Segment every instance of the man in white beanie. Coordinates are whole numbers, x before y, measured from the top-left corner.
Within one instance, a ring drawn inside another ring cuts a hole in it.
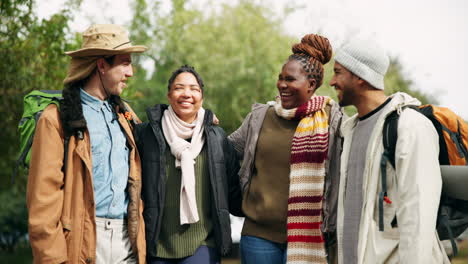
[[[337,222],[338,256],[339,263],[353,264],[372,263],[450,263],[437,235],[436,222],[442,184],[438,159],[439,149],[437,132],[430,121],[412,108],[402,108],[406,105],[421,105],[418,100],[404,93],[397,93],[387,97],[384,93],[384,77],[389,66],[389,59],[384,50],[372,40],[354,39],[338,50],[335,57],[334,74],[329,84],[337,90],[340,106],[354,105],[357,109],[358,113],[343,123],[341,131],[344,137]],[[388,163],[384,169],[386,176],[385,182],[387,191],[383,193],[380,163],[384,151],[382,133],[385,117],[395,110],[401,113],[398,125],[398,137],[395,153],[395,169]]]
[[[35,263],[85,263],[89,264],[114,263],[145,263],[145,254],[146,250],[141,195],[141,164],[132,132],[133,126],[138,119],[129,106],[122,101],[119,96],[126,87],[127,81],[133,74],[131,54],[146,51],[146,46],[132,45],[124,28],[118,25],[109,24],[105,25],[92,25],[83,34],[83,43],[80,50],[66,52],[71,58],[59,108],[54,104],[49,105],[43,112],[38,121],[33,142],[27,190],[29,236]]]

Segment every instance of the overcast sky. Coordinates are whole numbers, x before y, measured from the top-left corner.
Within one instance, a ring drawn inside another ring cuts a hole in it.
[[[335,50],[339,47],[344,39],[356,35],[375,37],[386,49],[389,54],[399,58],[409,79],[413,80],[416,88],[434,95],[442,105],[450,108],[468,121],[468,85],[467,81],[468,71],[468,1],[464,0],[327,0],[268,1],[278,12],[283,4],[292,4],[301,7],[284,19],[284,30],[299,39],[303,34],[319,32],[329,38]],[[72,25],[72,30],[83,31],[89,26],[90,22],[128,24],[131,18],[129,0],[96,1],[88,0],[83,0],[81,10],[77,12],[75,20]],[[59,10],[65,0],[50,0],[37,2],[37,9],[40,17],[47,17]],[[198,6],[206,1],[196,1]]]

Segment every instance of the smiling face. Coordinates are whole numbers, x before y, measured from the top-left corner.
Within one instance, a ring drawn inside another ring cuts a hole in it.
[[[167,96],[169,103],[179,118],[185,122],[192,123],[197,117],[197,113],[202,105],[203,101],[202,90],[197,80],[193,74],[188,72],[183,72],[178,74],[174,81],[171,85]]]
[[[289,60],[283,67],[281,72],[278,77],[277,86],[280,96],[283,109],[289,109],[295,108],[308,101],[313,94],[315,90],[316,83],[315,79],[308,78],[307,74],[300,63],[296,60]]]
[[[337,92],[338,101],[340,106],[346,106],[355,104],[355,100],[359,97],[358,92],[359,87],[357,82],[359,78],[341,65],[337,62],[335,62],[334,69],[334,74],[330,82],[330,86],[333,86]]]
[[[120,95],[125,88],[127,84],[126,83],[128,79],[133,76],[133,71],[131,63],[131,54],[121,54],[119,55],[115,55],[112,65],[108,63],[102,59],[102,70],[100,69],[103,74],[101,74],[102,81],[107,91],[110,95]]]

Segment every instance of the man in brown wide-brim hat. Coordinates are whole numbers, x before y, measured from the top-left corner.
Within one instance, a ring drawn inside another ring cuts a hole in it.
[[[132,132],[133,127],[139,120],[128,105],[121,100],[120,95],[127,85],[127,81],[133,74],[131,54],[144,52],[147,47],[132,45],[125,29],[117,25],[93,25],[83,33],[83,43],[81,49],[65,53],[71,57],[67,76],[64,81],[63,98],[60,104],[60,109],[54,104],[49,105],[42,114],[37,124],[33,143],[27,191],[27,204],[29,212],[29,235],[35,263],[145,263],[145,253],[144,222],[142,217],[141,186],[141,165]]]

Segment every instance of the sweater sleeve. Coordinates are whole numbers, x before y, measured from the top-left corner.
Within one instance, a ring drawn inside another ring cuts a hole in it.
[[[442,185],[438,156],[439,151],[438,136],[431,122],[421,114],[412,109],[404,110],[399,120],[398,133],[398,138],[395,157],[396,165],[398,199],[400,205],[396,211],[400,235],[399,254],[401,263],[431,263],[432,248],[436,230],[436,221]]]
[[[252,117],[252,113],[249,113],[246,117],[241,125],[238,129],[228,136],[229,142],[230,140],[236,152],[239,159],[242,160],[243,158],[244,151],[248,133],[249,128],[250,120]]]

